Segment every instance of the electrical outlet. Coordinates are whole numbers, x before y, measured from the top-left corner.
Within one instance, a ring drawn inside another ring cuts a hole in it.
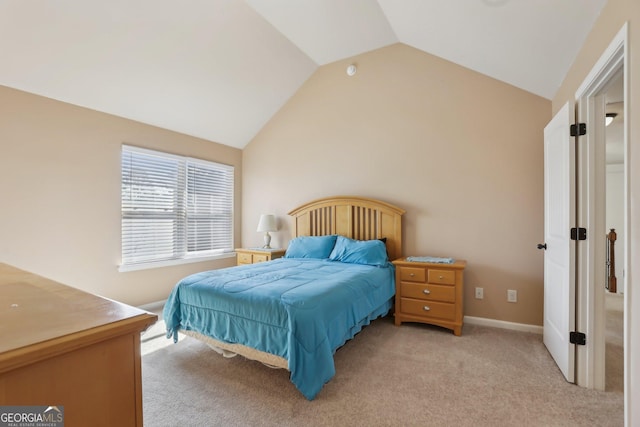
[[[483,299],[483,288],[481,287],[476,287],[475,290],[475,298],[478,299]]]
[[[510,302],[517,302],[517,290],[507,290],[507,301]]]

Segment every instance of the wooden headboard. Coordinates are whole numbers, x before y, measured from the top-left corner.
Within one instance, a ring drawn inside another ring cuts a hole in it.
[[[318,236],[336,234],[358,240],[366,240],[386,238],[387,251],[390,261],[402,257],[402,223],[401,219],[405,211],[393,205],[380,201],[366,198],[343,196],[337,196],[311,201],[289,212],[289,215],[293,217],[293,237],[304,236]]]

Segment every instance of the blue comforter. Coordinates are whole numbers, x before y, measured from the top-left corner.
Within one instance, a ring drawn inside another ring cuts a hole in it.
[[[178,329],[191,330],[224,342],[241,344],[287,359],[293,383],[307,399],[311,400],[335,374],[333,355],[336,349],[350,339],[372,320],[387,313],[391,306],[395,288],[394,267],[389,263],[386,268],[324,260],[302,259],[278,259],[273,261],[198,273],[186,277],[177,284],[168,299],[163,312],[167,328],[167,336],[176,338]]]

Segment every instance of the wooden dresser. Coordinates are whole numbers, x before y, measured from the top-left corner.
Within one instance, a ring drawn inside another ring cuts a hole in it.
[[[140,333],[158,320],[156,315],[121,303],[90,294],[4,264],[0,263],[0,405],[38,405],[63,406],[65,426],[142,426],[142,397]]]
[[[451,264],[416,262],[410,262],[403,258],[393,261],[396,270],[395,325],[399,325],[403,322],[421,322],[441,326],[452,330],[456,336],[460,336],[463,324],[463,277],[466,261],[458,260]]]
[[[271,249],[253,248],[248,249],[236,249],[237,257],[237,265],[251,264],[255,263],[268,261],[282,257],[286,251],[285,249]]]

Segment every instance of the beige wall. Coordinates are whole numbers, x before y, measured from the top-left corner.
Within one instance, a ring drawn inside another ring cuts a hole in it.
[[[527,324],[542,325],[543,297],[543,254],[535,248],[543,239],[543,128],[552,115],[549,101],[402,44],[398,44],[321,67],[243,151],[243,245],[258,245],[262,238],[255,230],[260,212],[275,212],[283,228],[274,234],[274,243],[284,247],[290,237],[288,211],[309,200],[334,195],[354,195],[377,198],[406,209],[404,220],[404,247],[406,255],[450,256],[467,260],[465,299],[465,314]],[[506,289],[517,289],[519,301],[515,304],[506,302]],[[347,77],[345,70],[350,61],[359,65],[355,77]],[[473,292],[475,286],[484,287],[484,300],[475,300]]]
[[[165,299],[173,285],[183,276],[203,269],[234,265],[234,259],[122,273],[117,271],[120,258],[120,147],[123,142],[144,147],[225,163],[236,167],[236,242],[239,242],[241,171],[241,151],[199,139],[0,86],[0,262],[8,263],[72,286],[131,304],[143,304]]]
[[[640,83],[638,79],[640,71],[640,3],[636,0],[609,0],[599,17],[559,90],[553,100],[553,112],[557,111],[567,102],[575,103],[575,93],[625,22],[628,24],[628,53],[626,57],[628,71],[629,96],[627,101],[628,115],[627,119],[629,144],[628,168],[629,174],[628,190],[630,194],[629,243],[626,298],[628,303],[626,313],[627,317],[626,330],[628,340],[624,342],[628,357],[626,366],[628,370],[626,374],[628,381],[625,392],[625,405],[628,412],[626,422],[630,426],[640,425],[640,369],[636,362],[640,356],[640,323],[638,319],[640,315],[640,294],[637,290],[637,278],[640,274],[640,229],[639,225],[640,201],[640,194],[638,190],[640,183],[640,105]]]

